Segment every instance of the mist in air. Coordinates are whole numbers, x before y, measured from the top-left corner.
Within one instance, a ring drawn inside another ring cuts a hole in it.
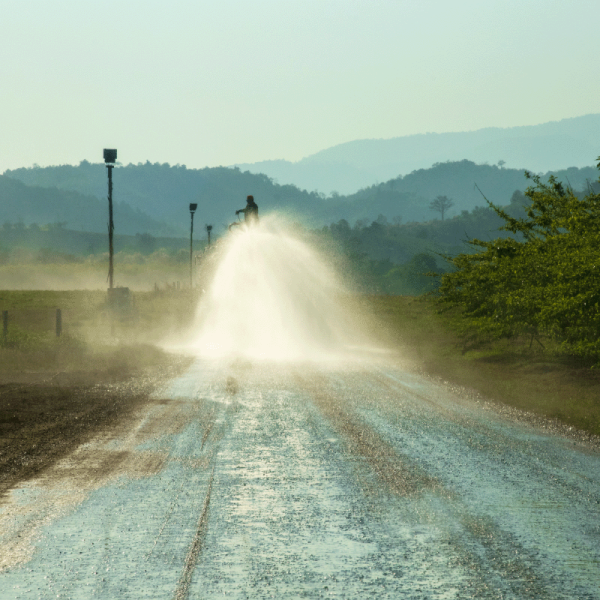
[[[199,305],[190,345],[194,352],[206,358],[239,357],[274,360],[318,360],[342,357],[357,340],[355,331],[357,316],[351,315],[341,300],[348,294],[326,259],[304,241],[294,236],[280,219],[270,215],[251,227],[241,226],[230,232],[220,243],[220,248],[216,251],[214,273]]]

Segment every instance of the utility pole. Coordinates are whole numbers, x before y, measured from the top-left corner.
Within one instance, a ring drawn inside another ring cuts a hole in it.
[[[189,207],[191,218],[190,246],[190,289],[193,289],[193,226],[194,214],[197,208],[197,203],[190,203]]]
[[[109,238],[109,272],[108,276],[109,280],[109,289],[113,290],[114,271],[113,258],[114,254],[113,241],[114,226],[113,217],[113,210],[112,193],[113,189],[112,178],[112,170],[117,158],[117,149],[104,149],[104,159],[108,172],[108,192],[109,214],[109,224],[108,228]]]

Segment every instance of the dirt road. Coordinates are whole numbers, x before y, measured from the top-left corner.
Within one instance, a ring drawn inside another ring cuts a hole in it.
[[[77,448],[100,431],[126,426],[135,411],[144,405],[157,387],[183,370],[190,362],[188,358],[158,354],[160,359],[145,368],[131,369],[119,364],[107,369],[61,372],[20,372],[0,377],[0,504],[5,497],[6,492],[20,482],[34,477]]]
[[[0,509],[0,598],[368,598],[600,598],[600,455],[596,443],[540,421],[533,423],[515,413],[505,414],[443,383],[436,383],[380,360],[358,360],[344,364],[292,365],[199,362],[148,401],[133,406],[127,418],[87,440],[34,478],[12,489]]]

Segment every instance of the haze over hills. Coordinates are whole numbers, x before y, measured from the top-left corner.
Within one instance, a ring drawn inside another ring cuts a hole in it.
[[[431,201],[439,195],[449,196],[455,203],[447,218],[485,204],[482,193],[491,201],[500,205],[508,204],[515,190],[525,190],[531,182],[524,177],[523,170],[506,168],[495,165],[478,165],[468,160],[445,162],[376,185],[371,185],[349,196],[335,195],[327,197],[320,193],[303,191],[294,186],[276,184],[266,176],[223,167],[198,170],[164,164],[149,164],[119,166],[114,169],[115,228],[119,234],[189,235],[189,202],[198,202],[195,224],[197,230],[211,223],[217,236],[235,219],[235,210],[244,207],[246,194],[254,194],[263,215],[271,211],[287,214],[292,219],[314,229],[343,219],[352,225],[359,220],[374,221],[382,215],[390,220],[400,216],[403,222],[431,220],[437,216],[429,207]],[[17,169],[0,176],[0,221],[23,225],[57,223],[78,231],[105,232],[107,225],[107,179],[105,165],[83,161],[80,165]],[[598,178],[597,168],[573,168],[555,173],[558,178],[579,191]]]
[[[302,189],[315,190],[328,194],[334,191],[344,194],[353,193],[360,188],[408,174],[417,169],[426,169],[439,162],[469,160],[478,163],[496,164],[503,160],[506,167],[537,172],[553,171],[570,167],[583,167],[592,165],[600,152],[600,114],[591,114],[538,125],[507,128],[487,128],[470,132],[420,134],[389,139],[371,139],[351,141],[320,151],[297,162],[278,160],[236,165],[242,170],[265,174],[282,184],[293,184]]]
[[[179,279],[170,275],[189,260],[189,201],[198,201],[194,232],[198,253],[207,241],[205,223],[215,224],[214,236],[222,234],[249,192],[255,194],[262,215],[274,211],[287,214],[307,227],[304,234],[331,256],[363,291],[418,294],[431,289],[431,280],[422,273],[446,268],[441,256],[473,250],[464,243],[472,237],[489,241],[507,234],[497,231],[503,221],[486,205],[482,194],[517,218],[523,217],[527,201],[522,191],[532,183],[521,170],[464,161],[442,163],[362,189],[349,196],[305,192],[292,185],[280,186],[264,175],[227,168],[197,170],[150,163],[114,168],[116,206],[114,246],[122,277],[119,284],[137,286]],[[105,165],[85,163],[75,166],[20,169],[0,175],[0,287],[65,286],[56,265],[76,265],[82,275],[106,263],[106,232],[107,214]],[[554,173],[556,177],[580,193],[600,189],[596,167],[572,168]],[[447,195],[454,203],[443,218],[430,208],[431,201],[439,195]],[[88,285],[77,278],[72,285]],[[55,273],[55,278],[45,279],[47,273]],[[74,276],[69,266],[68,277]]]
[[[4,230],[8,229],[8,225],[14,225],[17,230],[22,230],[24,226],[52,224],[59,229],[67,227],[74,230],[85,232],[106,233],[108,220],[107,203],[94,195],[70,189],[60,189],[55,186],[43,187],[36,185],[25,185],[22,181],[0,174],[0,224],[5,224]],[[177,229],[168,226],[163,222],[151,217],[140,209],[118,199],[114,204],[114,217],[120,225],[120,234],[132,234],[150,232],[156,235],[173,235]],[[6,236],[6,230],[0,238],[0,246]]]
[[[490,128],[473,132],[417,135],[385,140],[358,140],[324,150],[298,162],[270,161],[241,166],[194,169],[181,165],[143,163],[116,166],[114,173],[116,222],[118,230],[125,234],[149,233],[161,236],[186,235],[189,230],[189,202],[199,203],[196,225],[213,224],[215,236],[235,219],[235,210],[244,207],[246,194],[255,195],[262,214],[275,209],[310,227],[318,227],[344,219],[352,224],[358,220],[401,217],[403,221],[426,221],[434,217],[428,205],[438,194],[450,197],[455,204],[448,216],[486,204],[480,193],[499,205],[507,203],[515,190],[525,190],[529,184],[523,175],[524,169],[548,174],[552,171],[579,190],[598,178],[597,170],[591,166],[600,153],[600,113],[541,125],[506,129]],[[81,231],[102,232],[106,230],[106,207],[107,181],[105,164],[83,161],[79,164],[12,169],[0,176],[0,222],[29,224],[61,223]]]
[[[320,224],[320,210],[322,199],[318,194],[310,194],[295,187],[274,185],[265,175],[242,173],[239,169],[222,167],[201,169],[189,169],[180,165],[146,163],[136,165],[116,166],[113,173],[114,197],[115,202],[128,208],[130,213],[121,210],[122,218],[115,212],[115,226],[117,231],[131,234],[148,232],[154,235],[188,235],[190,223],[189,203],[199,203],[194,226],[198,228],[211,223],[216,234],[236,219],[235,210],[245,207],[247,194],[255,194],[260,203],[261,211],[276,210],[289,214],[294,218],[304,216],[307,223]],[[78,166],[66,165],[8,170],[0,178],[0,199],[7,197],[0,206],[0,219],[5,221],[42,224],[65,220],[68,227],[80,227],[81,219],[87,219],[88,231],[106,231],[106,217],[107,177],[105,165],[82,161]],[[88,215],[82,208],[87,202],[90,209]],[[18,179],[20,186],[9,186],[10,182],[16,184]]]

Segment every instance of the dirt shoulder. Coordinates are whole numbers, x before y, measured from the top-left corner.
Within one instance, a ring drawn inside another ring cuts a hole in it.
[[[365,302],[380,322],[380,336],[399,351],[417,362],[419,369],[431,375],[475,391],[490,400],[560,422],[596,436],[600,436],[600,371],[559,356],[534,344],[530,347],[522,341],[504,342],[465,351],[463,342],[451,327],[449,318],[439,313],[432,299],[394,296],[369,297]]]
[[[149,400],[150,395],[160,386],[186,369],[192,358],[173,355],[145,346],[116,348],[84,361],[84,369],[22,370],[0,373],[0,502],[8,490],[20,482],[36,476],[102,430],[116,427]]]

